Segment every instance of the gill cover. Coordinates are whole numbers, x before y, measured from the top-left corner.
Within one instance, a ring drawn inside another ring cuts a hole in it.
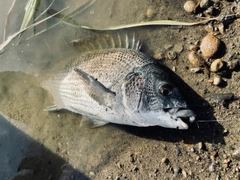
[[[174,114],[169,113],[171,109],[186,109],[187,105],[180,94],[177,88],[173,86],[171,82],[167,72],[162,69],[160,64],[155,63],[151,63],[139,68],[134,68],[133,72],[129,73],[125,79],[127,81],[122,85],[123,99],[123,104],[125,108],[126,113],[134,120],[135,125],[142,126],[152,126],[159,125],[164,127],[173,128],[186,129],[189,127],[181,119],[178,115],[182,113],[178,113],[175,117]]]

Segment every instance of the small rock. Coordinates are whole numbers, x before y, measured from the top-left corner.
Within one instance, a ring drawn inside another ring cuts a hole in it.
[[[175,168],[173,168],[174,175],[175,174],[179,174],[181,172],[181,168],[177,167]]]
[[[190,71],[194,73],[199,73],[201,70],[201,68],[199,67],[195,68],[191,68]]]
[[[224,32],[224,24],[222,23],[221,22],[218,26],[219,33],[220,32],[223,36]]]
[[[219,76],[216,76],[213,80],[213,84],[217,86],[221,84],[222,80]]]
[[[191,152],[195,152],[195,150],[192,146],[190,149]]]
[[[147,10],[146,15],[148,19],[149,17],[149,19],[154,17],[156,15],[156,11],[154,7],[150,6]]]
[[[215,163],[213,161],[209,167],[209,171],[211,172],[215,171]]]
[[[200,51],[201,49],[202,55],[206,58],[210,58],[214,57],[217,53],[220,47],[221,43],[220,38],[219,40],[216,36],[212,35],[208,35],[203,38],[200,46]]]
[[[209,79],[208,82],[212,84],[213,84],[214,80],[213,79]]]
[[[194,13],[196,5],[196,3],[194,1],[190,0],[188,1],[186,1],[184,5],[184,10],[189,13]]]
[[[165,157],[161,159],[161,163],[164,164],[168,164],[169,163],[169,159]]]
[[[200,142],[198,144],[198,149],[201,150],[203,149],[203,144],[204,143]]]
[[[122,164],[118,163],[116,164],[118,168],[122,168]]]
[[[133,163],[135,161],[133,156],[130,157],[130,162]]]
[[[210,69],[212,72],[216,72],[220,71],[223,67],[224,66],[224,62],[220,59],[217,59],[213,61],[210,67]]]
[[[89,176],[95,176],[95,173],[92,171],[90,171],[89,174]]]
[[[196,161],[201,161],[201,157],[199,156],[197,156],[196,159]]]
[[[226,164],[227,166],[231,163],[231,159],[225,159],[223,162],[223,164]]]
[[[228,100],[231,100],[234,96],[234,94],[232,93],[224,93],[222,94],[212,94],[211,97],[214,102],[219,103],[223,103]],[[224,131],[225,133],[227,132],[225,131]],[[226,135],[228,134],[223,134]]]
[[[226,129],[224,129],[223,134],[225,136],[229,134],[229,131]]]
[[[182,169],[182,174],[185,179],[187,176],[187,172],[183,170]]]
[[[174,72],[176,72],[176,67],[174,65],[172,68],[173,73]]]
[[[190,63],[196,67],[203,67],[204,65],[204,59],[199,56],[195,51],[191,51],[188,56],[188,61],[189,59]]]

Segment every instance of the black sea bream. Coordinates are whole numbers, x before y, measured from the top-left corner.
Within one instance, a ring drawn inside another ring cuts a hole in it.
[[[134,36],[130,38],[127,36],[122,37],[118,36],[114,38],[107,35],[108,40],[97,41],[93,43],[89,42],[94,48],[94,50],[82,53],[65,67],[53,76],[43,83],[44,88],[48,90],[53,97],[55,105],[47,108],[49,111],[53,110],[66,109],[73,112],[81,114],[90,118],[97,125],[103,125],[110,122],[113,123],[144,127],[149,126],[160,126],[170,128],[187,129],[188,125],[181,119],[184,118],[191,122],[195,121],[195,115],[188,107],[171,78],[169,73],[164,66],[160,64],[149,56],[139,51],[140,47],[140,42],[135,40]],[[78,47],[78,42],[73,40],[72,44]],[[111,42],[111,48],[109,48],[109,42]],[[104,41],[105,45],[102,45]]]

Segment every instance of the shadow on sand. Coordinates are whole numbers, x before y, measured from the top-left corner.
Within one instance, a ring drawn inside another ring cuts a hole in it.
[[[0,163],[0,179],[4,179],[6,180],[10,179],[15,180],[41,180],[45,179],[54,180],[77,179],[86,180],[90,180],[90,179],[75,169],[70,165],[66,165],[66,161],[60,157],[53,153],[41,144],[34,140],[23,132],[10,123],[6,118],[0,115]]]

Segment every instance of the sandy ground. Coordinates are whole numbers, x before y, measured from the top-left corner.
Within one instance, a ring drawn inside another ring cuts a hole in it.
[[[224,82],[220,87],[208,82],[216,76],[213,72],[209,78],[206,73],[193,73],[189,70],[194,66],[189,63],[187,58],[190,46],[201,40],[207,33],[206,29],[207,25],[200,25],[188,27],[178,26],[152,26],[128,29],[127,32],[135,32],[137,37],[143,41],[142,51],[152,56],[160,52],[165,57],[171,52],[176,52],[177,58],[173,60],[166,58],[159,60],[175,72],[183,81],[178,82],[180,89],[189,103],[197,114],[198,124],[194,123],[185,131],[175,130],[158,127],[143,128],[115,125],[111,124],[98,128],[91,128],[91,123],[85,120],[79,115],[66,111],[51,113],[42,110],[48,105],[51,105],[51,98],[38,82],[38,76],[44,77],[44,69],[51,69],[57,64],[77,54],[68,44],[69,41],[89,32],[74,27],[70,27],[65,24],[60,24],[55,28],[43,34],[23,43],[1,55],[0,59],[1,65],[0,70],[20,70],[24,72],[0,72],[0,112],[5,116],[0,116],[1,129],[0,136],[0,155],[4,157],[0,161],[3,167],[0,171],[1,179],[59,179],[63,180],[68,179],[84,180],[89,179],[110,179],[114,180],[131,179],[240,179],[240,154],[232,155],[240,146],[240,99],[240,82],[239,65],[229,72],[227,76],[223,77]],[[200,20],[194,15],[185,12],[183,8],[184,1],[168,1],[160,0],[144,2],[137,0],[131,1],[113,1],[108,5],[98,1],[74,19],[82,24],[101,28],[106,26],[161,19],[171,19],[192,22]],[[219,23],[215,22],[212,25],[218,37],[224,43],[224,50],[220,57],[227,63],[231,61],[239,60],[240,44],[239,19],[225,23],[225,33],[218,33]],[[240,12],[240,5],[230,1],[216,1],[219,5],[219,10],[213,13],[217,16],[232,14],[232,11]],[[236,98],[228,100],[223,103],[218,101],[214,94],[224,94],[233,93]],[[59,2],[53,7],[59,11],[66,4]],[[154,13],[149,17],[147,17],[148,8],[152,8]],[[77,1],[72,1],[71,8],[77,5]]]

